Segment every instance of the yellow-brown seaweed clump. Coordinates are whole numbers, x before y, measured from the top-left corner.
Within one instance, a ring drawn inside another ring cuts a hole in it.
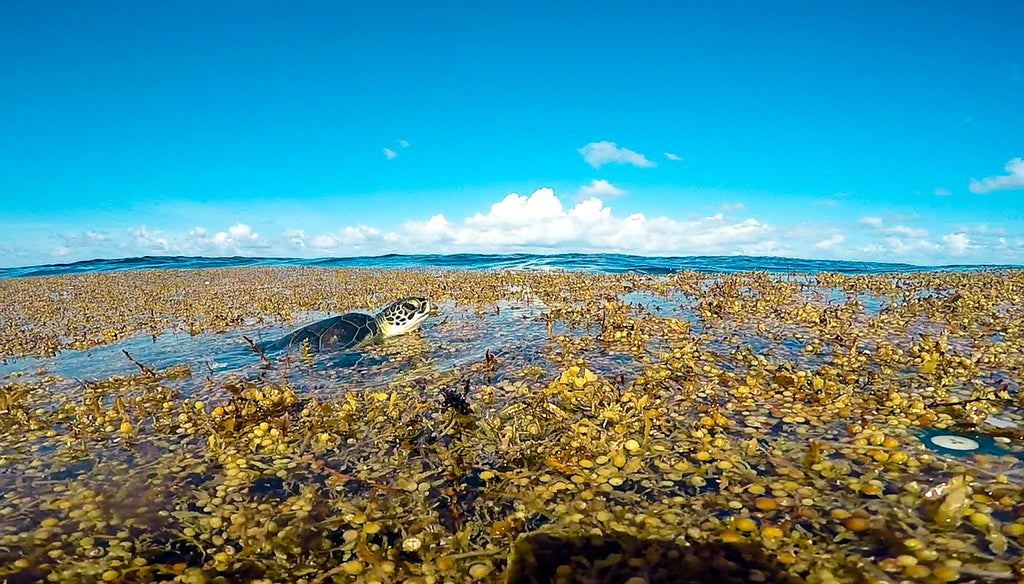
[[[146,272],[0,280],[0,356],[46,358],[9,362],[0,389],[0,575],[9,581],[204,582],[684,582],[953,582],[1015,580],[1024,572],[1024,465],[1021,461],[1024,276],[1021,272],[945,272],[862,276],[681,273],[659,278],[629,274],[335,270],[302,268]],[[442,308],[420,331],[350,355],[247,355],[242,336],[280,331],[321,313],[379,307],[395,296],[427,295]],[[119,374],[91,379],[64,371],[75,351],[138,339],[139,335],[184,337],[159,368],[125,351]],[[208,336],[237,339],[240,355],[227,370],[193,357]]]

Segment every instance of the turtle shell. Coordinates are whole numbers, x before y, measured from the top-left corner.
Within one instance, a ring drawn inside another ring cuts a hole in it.
[[[360,347],[375,341],[379,336],[380,330],[374,316],[362,313],[353,312],[319,321],[299,329],[272,343],[263,349],[272,351],[300,346],[304,341],[308,340],[312,351],[318,351],[329,348],[339,350],[346,350]]]

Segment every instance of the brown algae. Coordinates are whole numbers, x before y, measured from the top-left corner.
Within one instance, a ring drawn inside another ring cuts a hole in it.
[[[863,276],[680,273],[665,277],[563,273],[284,269],[261,268],[104,274],[0,280],[0,354],[12,360],[0,385],[0,577],[10,582],[342,582],[637,581],[890,582],[1012,581],[1020,577],[1024,550],[1024,417],[1019,386],[1024,359],[1024,275],[1020,272],[944,272]],[[349,359],[305,353],[244,357],[233,371],[213,371],[181,354],[159,368],[129,353],[116,365],[121,373],[92,380],[50,373],[67,354],[147,336],[216,334],[237,341],[271,327],[282,330],[322,313],[375,308],[406,294],[426,296],[442,308],[420,331],[371,347]],[[924,437],[936,432],[968,437],[986,448],[960,453],[933,447]]]

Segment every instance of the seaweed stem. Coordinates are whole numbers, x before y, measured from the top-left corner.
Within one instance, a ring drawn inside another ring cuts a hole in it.
[[[139,368],[143,375],[151,377],[155,377],[156,373],[154,369],[139,362],[131,356],[128,350],[122,349],[122,351],[129,361],[134,365]]]
[[[242,337],[249,345],[252,350],[257,353],[260,358],[263,365],[270,365],[270,362],[266,356],[262,348],[259,347],[250,337],[243,335]]]

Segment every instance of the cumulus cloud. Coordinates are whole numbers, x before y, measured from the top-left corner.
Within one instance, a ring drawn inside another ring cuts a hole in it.
[[[886,226],[884,220],[878,217],[866,216],[860,219],[858,223],[866,226],[877,232],[897,237],[917,239],[925,238],[929,236],[929,230],[922,228],[914,228],[904,225],[899,224]],[[912,220],[916,218],[912,217],[908,218]]]
[[[382,148],[382,152],[384,156],[387,160],[391,160],[397,157],[397,153],[393,150],[388,148]]]
[[[512,249],[553,248],[586,251],[625,251],[637,253],[707,253],[711,254],[742,253],[755,254],[776,252],[780,246],[771,238],[774,228],[751,218],[740,221],[727,220],[722,214],[686,221],[679,221],[663,217],[649,218],[639,212],[620,219],[599,198],[589,198],[566,210],[551,189],[543,188],[528,196],[511,194],[492,206],[487,214],[478,213],[466,219],[460,224],[449,222],[440,214],[425,222],[411,221],[402,225],[402,236],[411,240],[443,245],[448,252],[463,249]]]
[[[854,241],[843,241],[836,249],[837,257],[875,261],[894,261],[928,265],[959,263],[1019,263],[1024,256],[1024,242],[1019,242],[1015,245],[1001,237],[990,234],[974,236],[965,228],[958,228],[942,237],[927,235],[924,230],[912,230],[887,228],[868,231],[869,239],[863,239],[864,232],[853,234]]]
[[[85,231],[73,234],[61,234],[61,238],[63,242],[62,249],[68,250],[59,255],[65,255],[70,252],[70,248],[83,248],[94,247],[109,241],[108,236],[103,233],[91,230]]]
[[[332,235],[316,235],[311,241],[310,246],[315,249],[332,249],[338,247],[340,244],[340,238]]]
[[[268,244],[250,226],[240,222],[223,231],[219,231],[210,236],[208,231],[205,227],[197,226],[192,229],[183,237],[172,238],[168,242],[167,251],[186,254],[227,253],[240,253],[247,249],[262,248]]]
[[[1015,158],[1006,163],[1004,168],[1010,174],[1006,175],[988,177],[981,180],[971,179],[968,187],[971,192],[977,194],[986,194],[993,191],[1006,190],[1024,189],[1024,159],[1020,158]]]
[[[466,219],[466,224],[484,227],[513,227],[525,225],[531,225],[563,214],[562,204],[549,187],[536,190],[531,196],[523,196],[513,193],[509,194],[501,201],[492,205],[490,212],[485,215],[478,213],[471,217]]]
[[[237,222],[223,231],[219,231],[210,236],[207,227],[196,226],[188,231],[168,234],[158,230],[151,230],[145,225],[126,230],[129,237],[128,241],[110,239],[109,245],[127,254],[170,254],[191,255],[224,254],[230,253],[237,254],[269,249],[271,243],[257,233],[247,224]]]
[[[922,228],[915,228],[899,224],[886,226],[884,220],[878,217],[866,216],[860,219],[858,223],[866,226],[878,233],[884,234],[896,237],[898,243],[889,247],[904,251],[908,249],[904,243],[899,238],[921,239],[929,237],[929,230]],[[910,217],[911,221],[916,218]]]
[[[616,197],[624,194],[624,191],[615,187],[605,180],[601,179],[595,179],[588,185],[583,186],[579,188],[577,195],[577,200],[584,200],[592,198],[599,198]]]
[[[963,255],[971,245],[971,240],[965,233],[951,233],[943,236],[942,240],[952,255]]]
[[[427,222],[407,222],[403,227],[404,234],[409,237],[418,244],[437,244],[441,242],[452,240],[451,231],[451,226],[443,214],[438,214],[433,216]]]
[[[582,155],[586,163],[596,168],[608,163],[627,164],[644,168],[655,167],[656,163],[649,160],[639,153],[623,148],[618,148],[615,143],[606,141],[589,143],[578,150]]]
[[[293,247],[303,248],[306,246],[305,239],[305,230],[301,229],[287,229],[281,234]]]
[[[168,241],[163,235],[161,231],[149,231],[145,225],[133,228],[129,228],[128,233],[134,240],[134,244],[137,248],[147,252],[164,252],[169,251],[171,247]]]
[[[1008,234],[1007,230],[1003,227],[993,226],[983,223],[977,223],[979,224],[956,226],[954,231],[956,232],[986,236],[1004,236]]]
[[[842,243],[845,239],[842,234],[835,234],[824,240],[819,241],[814,244],[815,249],[828,250],[834,250],[836,246]]]
[[[398,140],[398,143],[401,148],[407,148],[410,144],[408,141],[404,140]]]
[[[245,241],[258,239],[258,234],[254,233],[249,225],[239,222],[228,229],[228,233],[233,240],[237,241]]]
[[[309,246],[314,249],[324,251],[330,251],[359,250],[368,244],[378,243],[382,240],[380,230],[363,225],[346,227],[333,234],[317,235],[310,240]]]
[[[227,231],[217,232],[210,240],[214,246],[223,250],[232,249],[236,249],[241,245],[245,245],[259,241],[259,235],[253,232],[250,226],[239,222],[233,226],[229,227]]]
[[[681,161],[684,159],[683,158],[672,153],[666,152],[665,151],[664,155],[668,160],[673,161]]]
[[[928,229],[918,228],[913,228],[902,225],[896,225],[885,229],[885,232],[891,234],[904,237],[917,238],[923,238],[929,235]]]
[[[270,255],[303,257],[373,255],[388,253],[509,253],[614,252],[653,255],[775,255],[793,257],[827,257],[926,264],[989,262],[994,263],[1024,263],[1024,240],[998,225],[982,224],[916,227],[921,220],[888,212],[851,221],[840,219],[833,222],[768,224],[746,212],[739,203],[721,206],[718,212],[709,216],[672,217],[617,213],[609,205],[612,193],[622,192],[606,181],[594,180],[560,199],[552,189],[543,188],[526,195],[511,193],[476,212],[456,217],[427,213],[398,226],[354,224],[327,232],[312,231],[301,223],[267,237],[262,234],[272,224],[259,224],[260,230],[239,221],[220,230],[199,226],[168,232],[141,226],[109,233],[91,229],[70,235],[54,234],[50,246],[37,250],[37,255],[71,261],[117,252],[126,256],[151,255]]]
[[[910,257],[914,256],[921,257],[935,256],[937,252],[941,252],[942,248],[940,245],[932,241],[924,239],[912,239],[907,241],[897,236],[889,236],[884,239],[885,247],[887,253],[894,254],[898,257]]]

